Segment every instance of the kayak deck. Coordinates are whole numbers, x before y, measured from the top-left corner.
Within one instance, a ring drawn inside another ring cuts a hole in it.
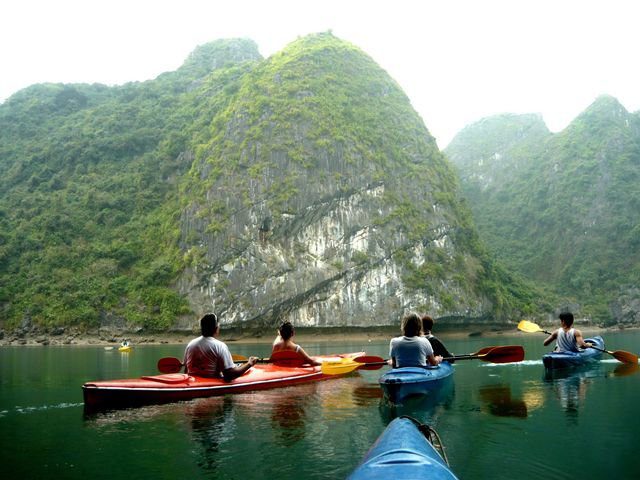
[[[577,352],[551,352],[544,354],[542,358],[545,368],[550,369],[557,369],[581,366],[600,361],[602,357],[602,352],[592,348],[588,348]],[[604,349],[604,340],[599,336],[590,338],[586,338],[585,341],[593,344],[600,349]]]
[[[228,382],[220,378],[206,378],[179,373],[144,376],[137,378],[87,382],[82,386],[85,408],[91,410],[96,410],[174,402],[206,397],[288,386],[303,383],[323,380],[340,375],[331,375],[323,374],[320,366],[285,367],[267,363],[268,364],[257,364],[240,377]],[[313,357],[320,361],[338,361],[363,355],[363,352]]]
[[[424,426],[418,426],[414,420],[406,417],[393,419],[368,452],[361,463],[349,476],[347,480],[421,479],[444,480],[456,480],[457,478],[449,468],[447,463],[421,430]]]

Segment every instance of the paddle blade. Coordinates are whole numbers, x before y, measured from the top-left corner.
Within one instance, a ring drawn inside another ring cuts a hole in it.
[[[289,350],[282,350],[273,353],[268,361],[278,366],[294,368],[295,367],[302,367],[305,363],[305,359],[302,355],[297,352]]]
[[[179,373],[181,370],[183,365],[181,361],[174,357],[166,357],[160,359],[157,364],[157,367],[160,372],[165,374],[174,373]]]
[[[521,320],[519,323],[517,328],[522,331],[528,333],[535,333],[540,332],[547,333],[536,324],[532,322],[525,320]]]
[[[517,345],[512,346],[503,346],[495,347],[488,352],[477,357],[484,361],[494,363],[508,363],[519,362],[524,359],[524,347]]]
[[[629,364],[638,364],[638,356],[630,352],[617,350],[613,352],[612,353],[612,354],[615,358],[621,362]]]
[[[385,360],[381,357],[379,356],[364,355],[357,357],[353,358],[353,361],[357,363],[363,363],[361,364],[384,362]]]
[[[363,355],[358,357],[353,358],[353,361],[361,365],[357,369],[364,370],[379,370],[385,366],[389,365],[388,361],[381,357],[377,356],[371,356]]]
[[[248,357],[244,356],[245,355],[232,354],[232,360],[235,362],[244,362],[248,361]]]
[[[471,355],[482,355],[487,353],[493,349],[497,347],[495,346],[487,346],[489,347],[485,347],[473,354]]]
[[[636,364],[624,363],[618,365],[614,370],[613,374],[617,376],[625,376],[637,374],[640,369],[640,365]]]
[[[351,359],[345,359],[340,362],[323,362],[321,366],[321,370],[323,374],[328,375],[342,375],[350,373],[362,365],[355,362]]]
[[[386,366],[390,366],[389,362],[385,360],[384,360],[380,362],[372,362],[363,364],[359,364],[358,370],[378,370]]]

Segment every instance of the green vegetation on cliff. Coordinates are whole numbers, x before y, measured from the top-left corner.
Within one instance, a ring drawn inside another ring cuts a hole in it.
[[[99,326],[108,317],[121,317],[132,325],[160,328],[169,326],[178,314],[189,310],[185,300],[171,287],[182,264],[177,245],[177,179],[191,166],[188,146],[204,126],[207,118],[223,101],[224,94],[246,70],[243,61],[260,59],[255,43],[247,41],[220,41],[198,48],[179,70],[159,76],[156,80],[110,88],[100,85],[35,85],[19,92],[0,106],[0,317],[10,327],[22,324]],[[225,67],[204,78],[215,61]]]
[[[620,296],[626,296],[629,285],[637,285],[640,278],[639,222],[637,213],[640,206],[640,123],[638,115],[629,114],[613,97],[601,97],[559,134],[547,133],[534,116],[502,116],[484,120],[463,130],[447,148],[446,153],[459,168],[464,190],[469,199],[481,234],[499,258],[512,268],[539,284],[545,284],[572,302],[581,305],[581,313],[603,323],[619,321],[616,305]]]
[[[403,289],[437,299],[440,311],[463,317],[465,307],[504,320],[515,312],[534,311],[537,300],[531,289],[507,274],[484,250],[467,209],[459,198],[457,177],[397,84],[359,49],[326,33],[304,37],[268,59],[262,60],[253,41],[223,40],[198,47],[181,68],[150,81],[119,86],[42,84],[27,88],[0,105],[0,323],[8,327],[70,325],[92,328],[109,323],[163,330],[175,324],[176,318],[199,308],[185,288],[191,271],[198,282],[217,282],[197,284],[197,291],[214,291],[217,308],[256,308],[256,294],[274,276],[301,270],[316,283],[297,295],[280,286],[282,297],[269,307],[273,318],[298,305],[335,280],[359,278],[391,258],[400,263]],[[376,235],[376,251],[352,249],[342,258],[317,258],[297,237],[324,213],[329,214],[337,204],[353,202],[365,194],[370,197],[368,208],[375,215],[360,225],[358,217],[348,225]],[[277,239],[282,245],[294,242],[291,257],[268,260],[283,265],[253,265],[246,285],[232,277],[233,266],[254,263],[256,256],[246,253],[251,246],[274,247]],[[305,266],[326,261],[325,279],[305,272]],[[415,262],[415,244],[424,246]]]

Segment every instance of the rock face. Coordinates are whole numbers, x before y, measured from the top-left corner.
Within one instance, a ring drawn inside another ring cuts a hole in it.
[[[59,326],[105,331],[193,330],[201,313],[215,309],[226,324],[262,329],[288,319],[300,326],[369,326],[395,324],[407,310],[427,311],[442,322],[459,323],[472,319],[496,323],[519,317],[519,311],[537,311],[535,297],[489,258],[478,239],[469,212],[460,198],[457,176],[399,86],[362,51],[328,33],[304,37],[268,59],[262,59],[254,42],[244,39],[219,40],[198,47],[180,68],[148,81],[119,86],[38,84],[22,90],[0,105],[0,329],[38,334]]]
[[[303,38],[261,64],[243,80],[228,108],[211,121],[212,138],[200,147],[189,176],[182,189],[184,208],[181,215],[181,246],[188,264],[177,285],[197,313],[213,309],[222,314],[222,322],[251,326],[272,325],[286,317],[301,326],[366,326],[395,324],[407,309],[426,311],[439,318],[492,318],[496,316],[495,293],[482,288],[491,280],[466,209],[460,204],[456,176],[398,85],[363,52],[327,33]]]

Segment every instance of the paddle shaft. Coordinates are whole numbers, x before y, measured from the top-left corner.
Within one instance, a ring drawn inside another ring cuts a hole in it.
[[[607,354],[611,355],[619,361],[628,364],[638,364],[638,355],[634,354],[630,352],[618,350],[613,352],[611,351],[590,345],[590,348],[607,353]]]
[[[492,346],[490,347],[485,347],[477,352],[470,354],[447,357],[443,358],[443,361],[450,361],[472,359],[479,359],[490,362],[499,363],[509,363],[522,361],[524,357],[524,351],[521,346],[500,346],[496,347]],[[353,361],[358,362],[362,360],[375,359],[377,361],[362,362],[360,368],[375,367],[379,367],[389,365],[389,361],[381,358],[383,357],[375,357],[372,356],[356,358]],[[427,368],[430,366],[424,366]]]

